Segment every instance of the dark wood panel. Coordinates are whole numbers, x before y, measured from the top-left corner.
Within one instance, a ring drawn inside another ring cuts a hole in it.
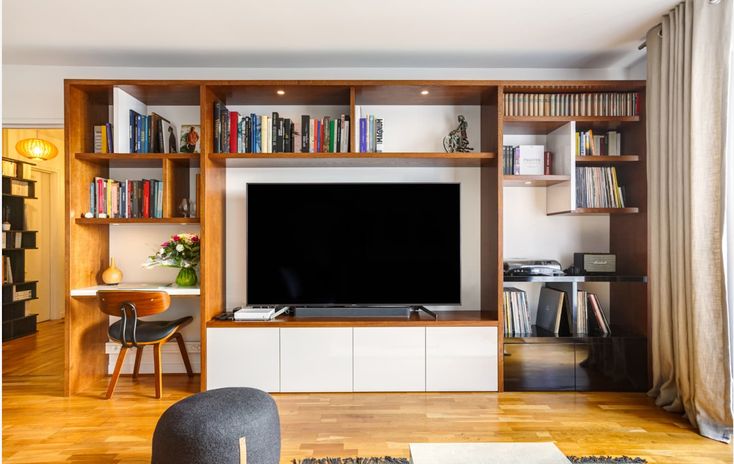
[[[631,163],[635,163],[639,161],[639,155],[630,155],[608,156],[596,155],[598,156],[576,156],[576,165],[591,164],[608,164]]]
[[[339,154],[323,153],[274,153],[262,154],[240,153],[235,154],[221,153],[209,153],[209,157],[213,162],[231,167],[431,167],[435,166],[458,167],[479,167],[494,162],[495,154],[491,153],[405,153],[343,153]]]
[[[349,84],[331,83],[309,84],[296,81],[256,81],[227,84],[215,84],[207,86],[208,90],[214,93],[218,99],[228,105],[339,105],[348,107],[350,103],[350,88]]]
[[[591,129],[595,131],[618,130],[622,130],[629,124],[639,122],[639,116],[615,117],[567,116],[504,116],[504,132],[508,134],[547,134],[555,130],[571,121],[577,121],[577,130],[586,130]]]
[[[479,83],[472,85],[467,85],[463,83],[452,84],[427,82],[423,83],[407,83],[403,84],[390,82],[386,84],[382,83],[371,85],[357,85],[356,105],[472,105],[491,104],[496,98],[496,86],[490,86]]]

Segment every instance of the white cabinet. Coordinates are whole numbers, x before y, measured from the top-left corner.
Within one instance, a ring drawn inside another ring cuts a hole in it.
[[[251,387],[270,392],[276,392],[280,391],[279,370],[279,328],[208,328],[207,333],[207,389],[227,387]]]
[[[281,392],[341,392],[352,391],[352,328],[282,328],[280,344]]]
[[[497,346],[497,327],[427,327],[426,332],[426,391],[496,391],[498,383]]]
[[[425,391],[425,327],[406,327],[364,328],[356,327],[353,334],[354,340],[353,346],[354,354],[354,391]]]

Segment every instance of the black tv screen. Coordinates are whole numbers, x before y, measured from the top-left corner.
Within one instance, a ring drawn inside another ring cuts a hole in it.
[[[342,306],[450,305],[460,303],[460,184],[379,183],[361,184],[269,184],[249,183],[247,187],[247,301],[249,305]]]

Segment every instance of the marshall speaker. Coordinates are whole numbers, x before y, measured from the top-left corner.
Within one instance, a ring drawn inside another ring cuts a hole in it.
[[[574,266],[576,273],[580,275],[591,274],[612,274],[616,273],[616,255],[607,253],[574,253]]]

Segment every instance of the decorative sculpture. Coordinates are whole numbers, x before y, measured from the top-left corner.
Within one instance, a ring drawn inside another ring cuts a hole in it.
[[[459,124],[457,128],[451,131],[443,140],[443,144],[445,151],[449,153],[456,152],[468,152],[473,150],[473,148],[468,146],[469,143],[466,131],[468,124],[464,116],[459,114],[458,119]]]

